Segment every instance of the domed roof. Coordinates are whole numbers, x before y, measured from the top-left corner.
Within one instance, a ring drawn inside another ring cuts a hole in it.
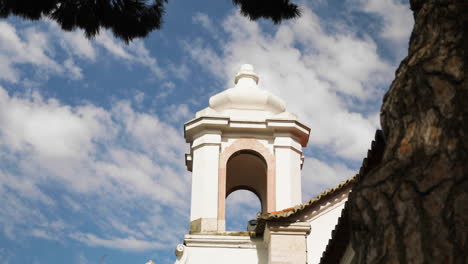
[[[235,78],[235,86],[213,96],[209,100],[209,108],[216,111],[217,113],[230,115],[251,110],[258,112],[264,112],[264,114],[275,115],[285,112],[285,104],[283,100],[267,91],[259,88],[258,85],[259,77],[254,71],[253,66],[249,64],[243,64],[241,67]]]
[[[259,78],[251,65],[245,63],[235,77],[235,86],[219,93],[211,97],[209,101],[209,106],[197,112],[195,118],[185,123],[184,128],[184,135],[188,143],[193,143],[195,138],[199,138],[202,134],[213,135],[213,138],[202,139],[196,144],[204,144],[215,138],[218,138],[219,133],[234,133],[238,135],[248,134],[253,135],[257,134],[262,135],[274,136],[276,133],[281,134],[292,134],[298,138],[293,140],[298,142],[303,146],[307,145],[310,129],[306,126],[297,120],[297,116],[287,111],[283,100],[267,91],[258,87]],[[191,159],[186,161],[191,163]]]
[[[259,77],[255,72],[253,66],[249,64],[245,64],[241,66],[240,70],[235,77],[235,86],[213,96],[209,100],[209,106],[196,114],[197,117],[204,116],[227,116],[234,119],[257,120],[262,120],[270,118],[276,118],[297,119],[295,115],[286,111],[285,104],[283,100],[277,96],[265,90],[258,88]]]

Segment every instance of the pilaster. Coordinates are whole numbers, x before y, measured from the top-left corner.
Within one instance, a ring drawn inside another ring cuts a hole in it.
[[[218,175],[219,159],[221,140],[221,132],[216,130],[207,130],[200,132],[193,142],[191,147],[192,159],[192,194],[191,205],[190,232],[193,233],[217,232],[218,228],[217,210],[218,206],[217,202],[218,198]]]
[[[294,139],[293,135],[286,133],[277,134],[275,134],[274,149],[276,160],[276,196],[277,194],[276,203],[276,210],[282,210],[286,208],[292,207],[302,202],[301,185],[302,146]]]
[[[268,247],[268,264],[303,264],[307,262],[307,244],[306,237],[310,232],[310,224],[307,222],[296,222],[292,223],[276,222],[268,222],[265,228],[264,240]]]

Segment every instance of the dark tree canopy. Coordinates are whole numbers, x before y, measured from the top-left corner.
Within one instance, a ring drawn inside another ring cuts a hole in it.
[[[164,5],[168,0],[152,0],[150,5],[144,0],[39,0],[0,0],[0,17],[6,17],[10,15],[17,15],[29,19],[36,20],[40,19],[44,16],[55,20],[61,27],[64,30],[70,31],[79,28],[84,30],[87,37],[91,38],[99,33],[100,28],[110,29],[115,36],[127,42],[137,37],[143,37],[153,30],[160,28],[162,23],[162,16],[164,12]]]
[[[33,20],[38,20],[44,17],[48,17],[54,20],[60,25],[63,30],[69,31],[78,28],[83,29],[87,37],[91,38],[98,34],[101,28],[110,29],[116,37],[128,42],[135,38],[147,36],[152,31],[160,28],[162,24],[162,18],[164,14],[164,6],[168,0],[0,0],[0,18],[4,18],[9,16],[14,15]],[[240,6],[241,13],[253,20],[260,18],[272,19],[273,23],[278,23],[285,19],[293,18],[300,15],[299,8],[288,0],[233,0],[234,4]]]
[[[270,19],[276,24],[281,22],[282,20],[294,18],[300,16],[300,11],[297,5],[294,4],[287,0],[233,0],[233,3],[240,6],[241,14],[248,17],[252,20],[255,20],[259,18],[265,18]]]

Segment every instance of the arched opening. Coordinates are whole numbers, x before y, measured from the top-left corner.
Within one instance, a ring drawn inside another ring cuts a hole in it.
[[[233,154],[228,160],[226,168],[226,198],[233,192],[240,189],[249,190],[259,197],[261,205],[262,211],[266,211],[267,193],[267,165],[265,159],[257,152],[250,150],[242,150]]]
[[[255,194],[260,202],[260,211],[265,212],[274,211],[276,207],[275,192],[276,194],[275,179],[275,156],[263,144],[254,139],[241,138],[232,143],[230,146],[223,150],[220,156],[218,190],[218,231],[225,231],[226,209],[226,199],[232,193],[240,189],[249,191]]]
[[[256,218],[257,213],[261,211],[261,205],[260,200],[256,194],[251,191],[243,189],[239,189],[235,191],[230,193],[226,199],[226,231],[246,231],[247,229],[248,221]]]
[[[248,221],[256,218],[256,214],[261,211],[266,211],[267,205],[267,164],[264,158],[257,152],[250,150],[241,150],[232,154],[228,160],[226,166],[226,211],[225,220],[226,230],[231,231],[246,231]]]

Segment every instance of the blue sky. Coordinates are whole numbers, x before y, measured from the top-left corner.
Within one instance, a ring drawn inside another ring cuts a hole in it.
[[[264,20],[252,22],[242,17],[229,1],[187,1],[173,0],[168,3],[163,29],[127,46],[105,31],[89,42],[80,31],[63,33],[53,21],[30,22],[13,17],[0,21],[0,205],[0,263],[114,263],[144,263],[150,259],[158,264],[174,262],[173,250],[188,230],[190,197],[190,175],[184,167],[184,154],[189,149],[183,138],[183,124],[208,104],[209,97],[233,85],[233,77],[242,63],[252,63],[260,77],[260,86],[285,99],[289,111],[293,112],[312,129],[303,170],[303,201],[355,174],[379,124],[379,110],[383,95],[393,79],[396,68],[407,52],[407,44],[413,21],[408,5],[395,0],[299,1],[303,14],[301,18],[276,25]],[[254,195],[238,191],[228,198],[228,228],[241,230],[260,207]]]

